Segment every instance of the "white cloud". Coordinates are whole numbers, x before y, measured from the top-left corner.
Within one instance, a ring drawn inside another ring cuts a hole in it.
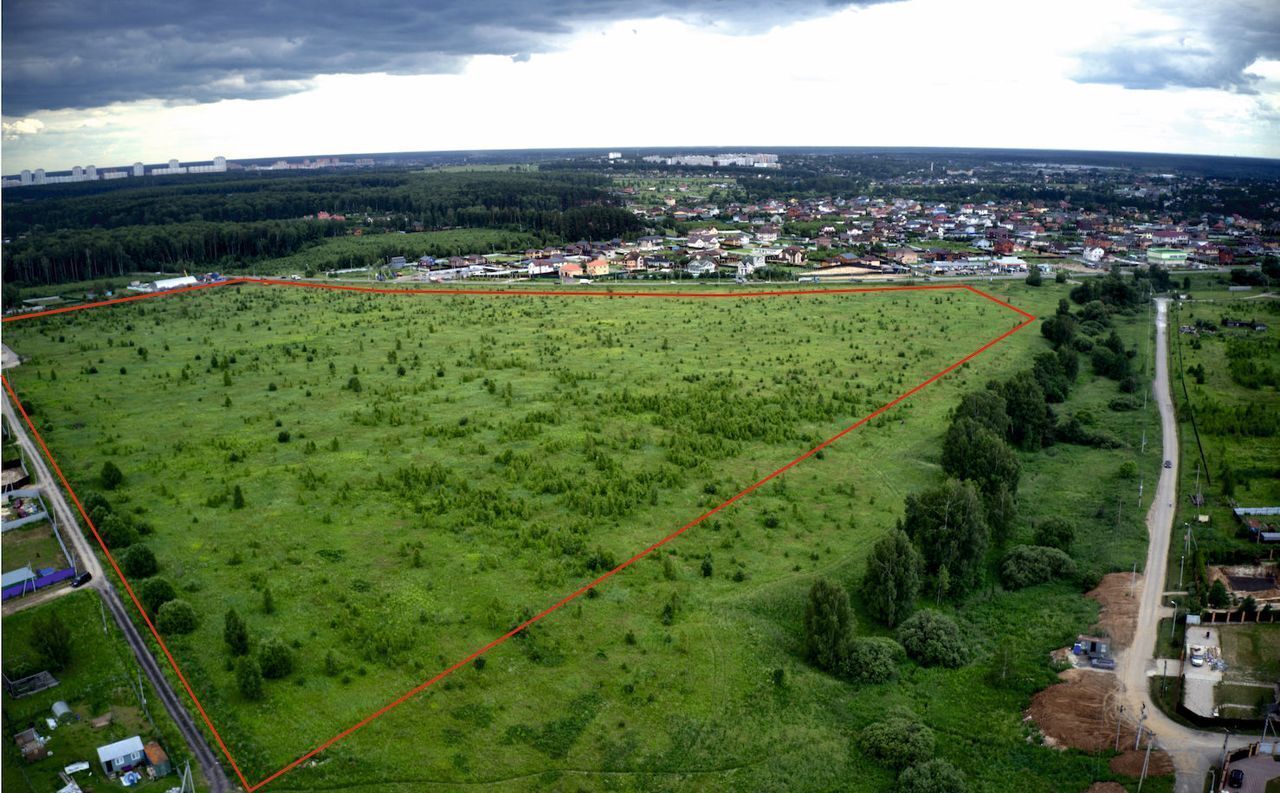
[[[4,140],[16,140],[25,135],[33,135],[37,134],[44,128],[44,124],[40,120],[33,118],[23,118],[10,122],[3,122],[2,127]]]
[[[460,73],[416,76],[321,75],[307,91],[274,98],[173,106],[151,100],[4,122],[6,172],[23,167],[65,168],[78,162],[120,163],[227,156],[237,158],[380,151],[506,148],[780,145],[950,146],[1091,149],[1280,156],[1279,65],[1261,60],[1250,69],[1262,79],[1260,93],[1249,95],[1212,89],[1129,90],[1118,85],[1082,84],[1073,80],[1082,46],[1096,47],[1114,32],[1163,24],[1135,0],[1082,0],[1068,13],[1005,0],[961,4],[942,0],[914,1],[852,9],[750,35],[726,35],[710,27],[669,20],[625,21],[579,32],[560,50],[519,60],[498,56],[472,57]],[[43,135],[9,133],[20,124],[44,124]]]

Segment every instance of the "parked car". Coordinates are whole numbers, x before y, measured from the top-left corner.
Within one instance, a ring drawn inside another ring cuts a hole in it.
[[[1165,460],[1163,466],[1167,469],[1171,469],[1172,467],[1172,461],[1170,460]]]
[[[1199,645],[1193,645],[1191,648],[1190,656],[1189,660],[1192,666],[1199,667],[1203,666],[1205,663],[1204,647]]]
[[[1244,778],[1244,772],[1240,769],[1233,769],[1228,776],[1228,786],[1232,788],[1240,788],[1243,786]]]
[[[74,579],[71,585],[74,588],[78,588],[89,582],[93,575],[87,571],[82,573]]]

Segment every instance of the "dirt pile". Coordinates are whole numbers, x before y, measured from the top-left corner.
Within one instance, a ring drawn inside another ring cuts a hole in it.
[[[1126,789],[1118,783],[1114,782],[1096,782],[1089,787],[1084,793],[1127,793]]]
[[[1027,712],[1051,745],[1074,748],[1092,752],[1114,749],[1116,740],[1116,720],[1119,703],[1116,678],[1111,674],[1082,669],[1069,669],[1059,675],[1061,682],[1044,689],[1035,695]],[[1120,730],[1121,746],[1126,740],[1132,746],[1135,736],[1135,729],[1124,723]]]
[[[1145,747],[1141,750],[1127,749],[1121,754],[1113,758],[1109,764],[1110,769],[1115,773],[1133,777],[1140,777],[1145,755]],[[1174,774],[1174,768],[1170,757],[1162,751],[1152,750],[1148,768],[1148,776],[1167,776]]]
[[[1085,595],[1101,604],[1098,626],[1099,631],[1111,638],[1113,650],[1128,647],[1133,638],[1139,607],[1139,597],[1142,587],[1143,576],[1137,576],[1136,581],[1131,573],[1112,573],[1103,577],[1098,586]]]
[[[1131,714],[1119,712],[1118,680],[1111,674],[1084,669],[1069,669],[1059,675],[1061,682],[1042,690],[1034,696],[1026,715],[1041,729],[1048,745],[1091,752],[1115,751],[1118,736],[1122,754],[1114,757],[1109,766],[1116,773],[1137,777],[1141,772],[1145,750],[1133,750],[1136,734],[1136,726]],[[1161,751],[1152,751],[1147,775],[1165,775],[1173,773],[1173,765],[1168,755]]]

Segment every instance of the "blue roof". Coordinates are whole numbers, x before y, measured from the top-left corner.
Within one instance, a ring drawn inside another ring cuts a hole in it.
[[[18,569],[3,573],[2,580],[0,587],[7,588],[13,585],[20,584],[33,579],[37,577],[29,565]]]

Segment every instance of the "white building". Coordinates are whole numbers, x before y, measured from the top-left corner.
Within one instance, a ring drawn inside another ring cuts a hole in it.
[[[145,165],[141,162],[135,162],[132,167],[132,175],[136,177],[140,177],[145,176]]]

